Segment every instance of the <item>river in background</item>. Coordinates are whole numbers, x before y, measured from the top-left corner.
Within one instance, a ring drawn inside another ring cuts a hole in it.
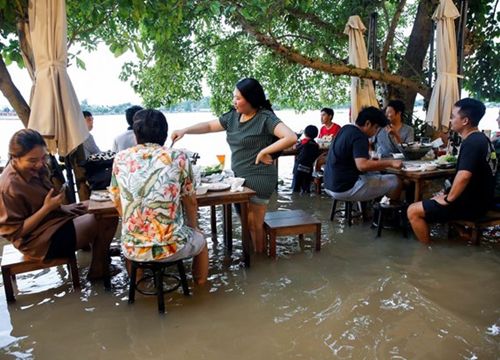
[[[340,219],[329,222],[331,200],[325,195],[301,196],[290,192],[292,157],[285,157],[280,160],[280,176],[284,181],[271,201],[270,210],[303,209],[322,221],[322,250],[315,253],[313,239],[306,235],[302,243],[295,237],[278,238],[278,261],[273,261],[264,256],[254,256],[251,269],[242,267],[239,220],[233,216],[235,246],[233,256],[225,255],[222,237],[222,215],[218,213],[219,238],[215,243],[208,238],[210,257],[209,286],[192,288],[192,296],[184,297],[179,291],[166,295],[166,315],[157,315],[156,298],[137,295],[134,305],[127,304],[127,279],[121,256],[113,257],[113,263],[123,270],[114,277],[112,292],[105,292],[101,283],[91,284],[85,280],[90,253],[79,252],[78,257],[82,287],[81,293],[73,291],[65,268],[54,268],[18,275],[19,292],[16,304],[6,305],[3,283],[0,283],[0,359],[163,359],[500,359],[500,261],[499,232],[494,233],[478,247],[462,241],[447,239],[445,227],[437,225],[433,230],[435,241],[431,246],[423,246],[411,237],[405,240],[399,231],[384,230],[381,238],[375,238],[375,232],[368,223],[357,222],[350,228]],[[187,137],[178,145],[201,153],[201,164],[214,164],[218,153],[230,154],[223,133]],[[123,116],[96,116],[94,136],[101,149],[109,148],[115,135],[127,128]],[[294,116],[291,112],[278,112],[279,116],[296,131],[310,124],[319,125],[319,111]],[[166,114],[172,129],[213,118],[207,113],[192,114]],[[19,124],[13,121],[2,121],[0,134],[2,149]],[[200,226],[208,234],[210,227],[208,208],[200,209]],[[347,112],[339,111],[336,118],[340,124],[347,122]],[[497,112],[491,111],[493,124]]]
[[[230,167],[230,151],[225,139],[225,132],[211,134],[186,136],[175,147],[186,148],[201,155],[199,164],[206,165],[217,164],[216,154],[226,154],[226,167]],[[111,149],[115,136],[123,132],[128,128],[124,115],[94,115],[94,128],[91,133],[101,150]],[[315,125],[320,128],[320,111],[308,111],[300,114],[290,110],[277,111],[278,117],[284,121],[292,130],[297,131],[303,130],[308,125]],[[176,129],[182,128],[199,122],[216,119],[214,115],[208,112],[198,112],[196,113],[167,113],[166,115],[169,126],[169,133]],[[22,123],[17,119],[0,119],[0,161],[6,161],[8,150],[8,143],[14,132],[22,128]],[[496,121],[498,114],[498,108],[488,108],[486,113],[480,124],[480,129],[499,130]],[[341,125],[348,123],[349,109],[336,109],[334,121]],[[414,114],[420,118],[425,118],[425,114],[420,111]],[[168,139],[167,145],[171,144]]]

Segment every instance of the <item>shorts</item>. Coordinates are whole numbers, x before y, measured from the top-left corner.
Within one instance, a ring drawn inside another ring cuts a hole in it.
[[[264,198],[257,196],[259,195],[255,195],[251,197],[250,197],[249,201],[254,204],[259,205],[268,205],[270,201],[270,198]]]
[[[388,174],[380,174],[370,174],[360,175],[359,178],[351,189],[343,192],[334,192],[325,188],[327,193],[335,199],[343,201],[368,201],[388,194],[397,188],[400,182],[396,175]]]
[[[45,259],[67,258],[70,257],[75,256],[76,246],[76,231],[72,220],[67,220],[52,236],[50,242],[49,248],[46,255],[45,254]]]
[[[427,199],[422,201],[422,205],[424,210],[425,216],[425,220],[430,223],[434,223],[439,222],[443,223],[452,220],[470,220],[478,217],[484,214],[486,210],[482,211],[477,209],[474,209],[469,206],[457,205],[452,205],[454,204],[444,206],[440,204],[436,201],[431,199]]]
[[[196,256],[203,250],[207,243],[205,239],[203,234],[198,231],[193,231],[192,236],[182,248],[173,255],[159,261],[168,262],[172,262]]]

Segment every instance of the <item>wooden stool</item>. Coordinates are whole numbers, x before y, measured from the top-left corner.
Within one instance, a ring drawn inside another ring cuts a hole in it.
[[[275,259],[276,257],[276,236],[295,235],[299,235],[300,239],[303,239],[303,233],[316,233],[316,239],[315,250],[320,252],[321,246],[321,222],[305,212],[301,210],[290,210],[288,211],[267,212],[265,216],[264,225],[266,236],[269,240],[269,256]]]
[[[352,224],[352,217],[362,217],[363,215],[361,202],[357,202],[359,209],[359,213],[357,213],[353,215],[353,202],[349,201],[343,201],[345,205],[344,210],[344,216],[347,220],[347,221],[349,228]],[[333,221],[336,213],[341,211],[342,210],[337,210],[337,206],[338,202],[343,200],[338,200],[334,199],[331,210],[330,217],[330,221]]]
[[[24,255],[12,245],[4,245],[1,265],[1,269],[5,291],[7,302],[14,302],[15,300],[12,281],[16,281],[15,275],[18,274],[52,267],[62,265],[67,265],[73,284],[75,290],[80,288],[80,284],[76,259],[75,257],[68,258],[54,259],[46,261],[30,258]]]
[[[380,237],[384,224],[384,216],[390,213],[395,213],[399,217],[399,221],[403,231],[403,235],[406,239],[408,235],[408,221],[406,213],[408,207],[406,203],[396,202],[392,201],[388,204],[378,203],[374,204],[374,209],[378,211],[377,222],[377,237]]]
[[[492,210],[487,212],[484,216],[474,220],[454,220],[449,222],[449,226],[459,226],[471,229],[471,242],[476,245],[479,245],[480,241],[480,230],[485,227],[496,226],[500,225],[500,211],[496,210]]]
[[[183,260],[168,262],[155,261],[147,262],[140,262],[131,260],[131,270],[129,286],[129,298],[128,303],[130,304],[134,303],[136,290],[144,295],[156,295],[158,302],[158,311],[162,314],[165,312],[164,293],[170,292],[174,291],[182,285],[184,295],[189,297],[190,293],[184,266],[183,264]],[[152,279],[154,280],[155,292],[147,292],[140,289],[136,286],[140,283]],[[163,278],[167,276],[174,278],[178,281],[177,285],[168,289],[164,289],[163,284]],[[150,269],[152,272],[152,276],[145,276],[137,282],[137,268],[146,269]],[[177,265],[179,276],[172,274],[165,274],[164,271],[166,267]]]

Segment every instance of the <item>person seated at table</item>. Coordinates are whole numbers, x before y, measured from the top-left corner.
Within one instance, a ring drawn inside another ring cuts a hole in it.
[[[321,109],[321,120],[322,126],[319,133],[319,138],[322,138],[326,136],[330,136],[331,138],[335,137],[340,130],[341,126],[333,122],[334,110],[330,108],[324,107],[326,108]]]
[[[197,203],[193,181],[193,175],[190,161],[185,152],[175,149],[169,149],[164,146],[168,133],[168,125],[165,117],[160,111],[149,109],[138,111],[134,116],[133,129],[138,145],[119,152],[114,159],[112,182],[110,189],[115,204],[122,218],[122,228],[121,245],[124,256],[132,261],[174,261],[194,256],[193,265],[193,279],[198,284],[206,283],[208,274],[208,252],[205,238],[198,228],[197,213]]]
[[[115,138],[113,142],[112,151],[117,152],[121,151],[134,146],[137,144],[133,129],[133,121],[134,115],[139,111],[144,109],[140,106],[135,105],[125,110],[126,119],[128,126],[127,130],[123,133],[119,135]]]
[[[64,191],[59,192],[54,189],[48,178],[47,159],[47,146],[42,136],[36,131],[29,129],[23,129],[15,133],[9,142],[9,162],[0,177],[0,235],[12,242],[14,246],[24,254],[35,259],[50,259],[74,256],[76,249],[86,248],[90,245],[92,252],[92,259],[88,275],[89,280],[99,279],[109,274],[108,250],[116,230],[117,219],[96,219],[93,214],[87,214],[87,204],[77,204],[63,205],[64,197]]]
[[[298,153],[295,159],[293,175],[293,192],[310,193],[310,187],[312,179],[313,165],[320,153],[319,146],[314,140],[318,135],[318,131],[317,127],[313,125],[308,125],[304,131],[304,139],[295,147]]]
[[[93,128],[93,120],[94,122],[93,115],[88,111],[83,111],[83,115],[89,132],[89,136],[86,139],[83,144],[83,147],[86,159],[91,155],[96,154],[101,152],[94,139],[90,132]]]
[[[389,120],[389,125],[379,130],[377,134],[374,138],[373,143],[378,154],[382,157],[387,157],[394,153],[399,153],[401,152],[397,145],[404,143],[409,143],[414,141],[414,129],[410,126],[403,123],[403,118],[405,110],[405,104],[400,100],[390,100],[386,108],[386,115]]]
[[[396,175],[389,174],[369,173],[371,172],[384,170],[390,167],[398,169],[402,167],[402,162],[398,160],[372,160],[369,156],[369,138],[379,130],[387,125],[388,121],[383,112],[374,107],[368,107],[361,110],[354,124],[346,124],[336,136],[329,149],[324,175],[324,183],[326,192],[335,199],[346,201],[368,201],[386,195],[395,200],[399,199],[401,191],[401,183]]]
[[[439,222],[444,223],[451,220],[462,219],[474,219],[484,214],[489,208],[492,202],[494,190],[494,176],[496,169],[497,161],[492,144],[486,136],[478,130],[478,125],[485,112],[485,105],[480,101],[465,97],[454,104],[450,121],[451,129],[457,132],[463,140],[457,162],[457,172],[452,184],[451,188],[447,194],[440,194],[430,199],[412,204],[408,209],[408,218],[418,240],[424,243],[430,242],[429,223]]]

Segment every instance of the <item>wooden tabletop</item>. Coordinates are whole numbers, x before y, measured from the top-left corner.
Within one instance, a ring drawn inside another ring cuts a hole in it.
[[[406,178],[413,179],[434,179],[438,178],[451,176],[455,174],[456,170],[455,168],[447,169],[439,169],[427,171],[406,171],[403,169],[399,169],[389,168],[385,170],[388,173],[395,174]]]
[[[225,204],[248,202],[250,197],[254,196],[256,192],[244,186],[243,191],[236,192],[232,192],[228,190],[224,191],[210,191],[203,195],[197,195],[198,207]],[[111,215],[118,216],[118,213],[112,201],[111,200],[105,201],[100,201],[90,200],[89,203],[88,212],[99,215]]]

